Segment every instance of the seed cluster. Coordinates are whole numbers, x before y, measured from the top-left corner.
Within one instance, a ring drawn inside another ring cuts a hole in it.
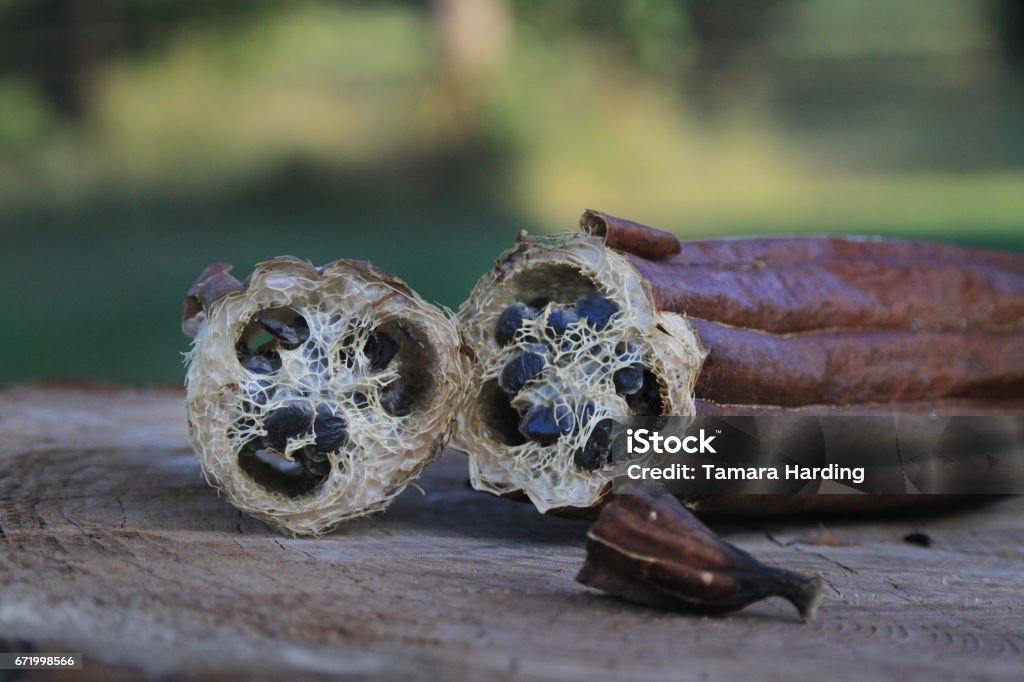
[[[638,342],[616,341],[604,333],[620,314],[617,304],[602,295],[589,294],[578,297],[573,303],[552,302],[546,299],[535,299],[528,302],[516,301],[501,312],[494,327],[494,339],[503,350],[499,353],[503,363],[497,377],[498,392],[493,398],[503,403],[491,411],[507,424],[515,423],[515,433],[504,426],[509,445],[531,442],[547,447],[567,437],[577,443],[573,451],[573,463],[578,470],[593,471],[610,463],[615,422],[586,395],[564,391],[558,378],[565,373],[584,372],[600,385],[608,374],[615,392],[634,414],[661,414],[660,385],[645,363],[645,351]]]
[[[235,346],[238,362],[245,369],[243,415],[234,428],[240,442],[239,465],[260,485],[292,497],[309,493],[330,476],[333,462],[339,472],[344,470],[349,423],[346,413],[371,410],[375,402],[390,416],[399,417],[409,415],[415,397],[398,369],[393,367],[403,345],[380,327],[366,333],[357,321],[342,322],[337,314],[328,319],[326,327],[346,326],[348,333],[331,349],[329,339],[311,332],[308,319],[289,307],[262,311],[246,326]],[[405,323],[396,324],[407,342],[423,345]],[[352,389],[338,396],[339,381],[351,385]],[[297,383],[283,376],[282,368],[288,368],[288,377],[298,377]]]
[[[319,266],[285,255],[256,265],[244,282],[229,276],[229,264],[219,263],[207,267],[186,294],[182,329],[194,342],[187,356],[186,399],[189,436],[205,478],[239,509],[288,533],[318,536],[345,521],[383,510],[444,451],[456,419],[455,408],[464,397],[469,356],[461,350],[459,329],[445,311],[426,302],[398,278],[363,261],[339,260]]]
[[[567,507],[587,508],[599,502],[629,463],[620,460],[618,447],[611,451],[624,417],[693,414],[693,383],[705,353],[688,322],[681,315],[660,313],[649,282],[642,279],[627,256],[607,246],[603,237],[569,234],[534,237],[523,234],[479,281],[457,315],[472,363],[472,381],[459,413],[452,446],[469,454],[470,483],[476,489],[499,495],[522,493],[542,512]],[[543,359],[519,356],[529,352]]]

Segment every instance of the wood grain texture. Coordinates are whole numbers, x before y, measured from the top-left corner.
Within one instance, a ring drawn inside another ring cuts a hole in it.
[[[0,637],[29,639],[39,650],[84,652],[88,660],[81,674],[40,675],[38,679],[314,679],[343,676],[350,678],[731,680],[736,679],[1020,679],[1024,660],[1024,500],[1012,497],[950,515],[829,522],[828,544],[814,544],[820,529],[811,521],[715,526],[731,541],[767,562],[822,576],[830,586],[816,622],[801,626],[786,603],[774,599],[728,617],[694,617],[633,606],[587,589],[572,580],[583,561],[585,522],[541,516],[527,506],[468,490],[464,460],[451,454],[421,478],[422,494],[410,488],[386,513],[347,525],[322,539],[288,539],[239,514],[205,484],[186,440],[183,395],[174,391],[107,391],[23,387],[0,391]],[[910,532],[925,532],[933,542],[927,549],[902,540]]]

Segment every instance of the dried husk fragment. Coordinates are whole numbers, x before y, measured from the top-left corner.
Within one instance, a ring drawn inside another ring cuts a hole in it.
[[[640,604],[704,613],[719,613],[739,610],[752,603],[774,596],[782,597],[793,604],[805,621],[813,619],[823,595],[823,581],[817,577],[809,577],[787,570],[763,564],[746,552],[724,541],[699,521],[674,498],[668,495],[657,496],[637,493],[616,495],[603,508],[597,521],[587,532],[587,559],[576,578],[580,583]]]

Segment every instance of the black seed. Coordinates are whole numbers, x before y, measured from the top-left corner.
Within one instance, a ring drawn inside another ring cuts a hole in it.
[[[302,316],[297,316],[289,322],[285,322],[266,315],[262,315],[258,318],[261,325],[272,335],[280,341],[283,348],[294,349],[308,340],[310,333],[307,321]]]
[[[556,406],[546,405],[536,405],[530,408],[524,415],[519,426],[519,430],[522,435],[529,439],[542,444],[546,444],[556,441],[562,434],[571,432],[575,425],[575,419],[570,409],[563,404]]]
[[[241,418],[232,425],[231,430],[235,436],[243,432],[249,431],[256,425],[255,420],[248,418]]]
[[[607,325],[610,319],[618,310],[618,306],[614,303],[606,298],[594,295],[580,297],[576,303],[576,309],[581,317],[585,318],[591,326],[598,330],[604,329]]]
[[[276,389],[271,381],[264,379],[259,379],[250,386],[249,391],[249,398],[252,403],[261,406],[265,405],[270,398],[276,393]]]
[[[622,360],[636,359],[639,352],[642,346],[638,341],[633,340],[626,342],[620,342],[616,344],[614,351],[616,356]]]
[[[645,370],[643,374],[643,387],[633,395],[627,396],[626,400],[629,407],[635,414],[645,416],[660,416],[663,412],[663,403],[661,395],[661,386],[656,376],[649,370]]]
[[[495,329],[495,338],[499,345],[504,346],[512,341],[517,330],[521,328],[525,320],[535,320],[539,315],[539,311],[531,306],[518,302],[505,309],[499,317]]]
[[[312,344],[305,349],[304,354],[309,364],[310,369],[315,373],[323,375],[327,373],[329,366],[328,358],[320,346]]]
[[[550,338],[557,338],[563,335],[569,326],[580,321],[580,316],[576,309],[570,306],[553,306],[548,313],[546,328],[546,332]]]
[[[563,352],[570,352],[574,350],[578,347],[590,343],[593,337],[593,331],[582,325],[576,325],[564,334],[559,341],[558,346]],[[592,346],[593,350],[600,346]]]
[[[325,459],[328,453],[338,451],[347,441],[347,423],[344,417],[334,413],[325,405],[320,405],[317,409],[313,425],[316,441],[314,446],[306,448],[316,458]]]
[[[311,452],[311,448],[304,448],[302,452],[295,458],[300,462],[307,473],[312,476],[322,478],[330,474],[331,467],[331,463],[326,457],[320,458]]]
[[[550,299],[543,297],[538,297],[528,301],[528,305],[533,308],[539,311],[541,310],[550,303]]]
[[[311,463],[305,455],[306,448],[294,454],[294,459],[290,462],[282,453],[261,447],[259,439],[254,439],[244,445],[238,453],[238,463],[241,469],[257,483],[262,486],[290,497],[296,497],[310,493],[326,479],[330,472],[330,461],[325,469],[322,463]]]
[[[574,453],[574,462],[579,468],[590,471],[596,470],[610,460],[611,453],[612,435],[614,424],[612,419],[604,419],[596,424],[585,445]]]
[[[403,381],[399,379],[386,386],[381,396],[380,400],[382,408],[388,413],[394,416],[400,417],[408,415],[411,411],[411,406],[412,400]]]
[[[617,392],[621,395],[633,395],[642,389],[644,385],[644,368],[639,365],[633,365],[619,369],[613,374],[613,381]]]
[[[371,371],[380,371],[386,368],[398,352],[399,346],[397,342],[389,335],[379,330],[374,330],[370,335],[364,348],[364,352],[370,362],[369,366]]]
[[[499,385],[501,389],[511,396],[517,394],[525,384],[537,376],[543,369],[546,363],[544,355],[534,351],[524,351],[515,356],[504,366],[499,379]]]
[[[274,452],[270,452],[263,450],[258,450],[253,453],[258,461],[271,469],[274,473],[289,477],[301,477],[306,473],[303,464],[297,459],[294,461],[289,461],[282,456]]]
[[[266,447],[282,452],[285,450],[288,438],[301,434],[308,429],[312,420],[312,414],[306,405],[301,403],[289,403],[269,413],[264,421],[263,426],[267,433],[263,438],[263,442]]]
[[[279,370],[282,364],[280,356],[276,352],[268,350],[257,354],[239,353],[240,363],[248,371],[258,374],[271,374]]]
[[[362,408],[366,407],[369,403],[367,398],[365,394],[361,392],[354,392],[352,395],[352,400],[354,405],[358,408]]]

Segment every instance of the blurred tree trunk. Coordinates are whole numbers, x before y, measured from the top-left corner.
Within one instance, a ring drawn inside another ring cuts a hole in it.
[[[433,0],[433,12],[441,45],[449,120],[453,132],[458,134],[472,128],[488,78],[505,61],[512,30],[511,15],[507,0]]]
[[[772,18],[789,0],[689,0],[687,6],[693,29],[698,39],[697,60],[690,72],[688,88],[696,103],[712,110],[737,98],[745,102],[758,90],[758,86],[770,79],[770,69],[766,59],[765,37]]]
[[[1020,0],[998,0],[994,5],[994,16],[995,30],[999,37],[1004,55],[1011,65],[1018,68],[1024,67],[1024,2]]]
[[[30,46],[26,52],[27,68],[43,94],[56,112],[69,118],[81,119],[88,109],[89,88],[95,65],[114,50],[119,41],[120,29],[118,9],[113,0],[34,0],[27,5],[24,17],[24,30]]]

